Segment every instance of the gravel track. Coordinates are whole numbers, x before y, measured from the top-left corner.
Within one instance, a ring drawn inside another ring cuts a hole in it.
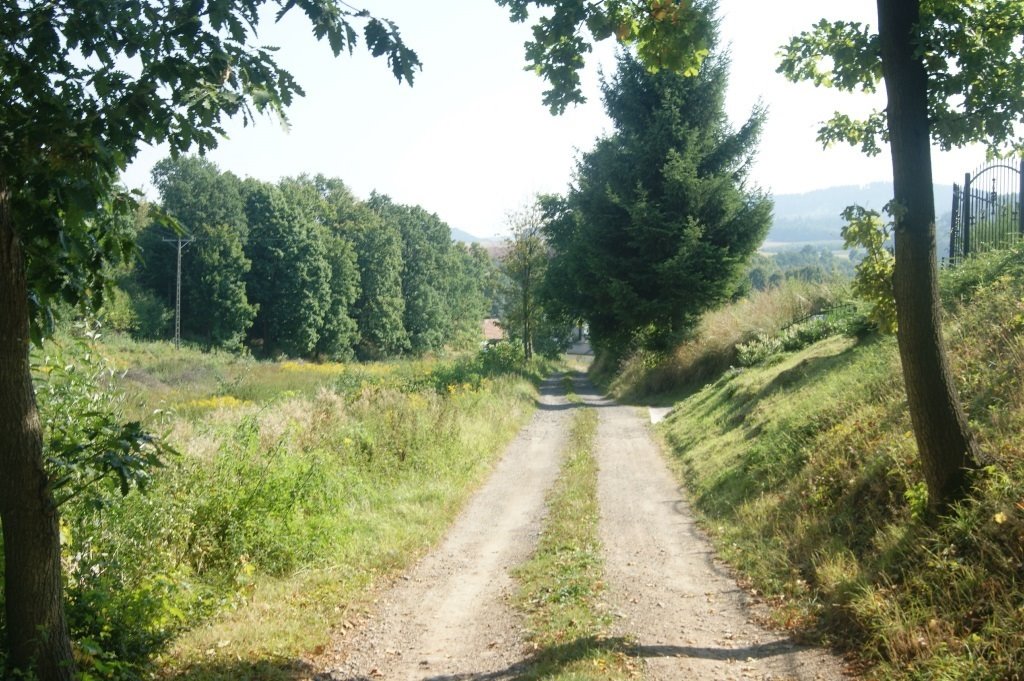
[[[832,681],[846,678],[837,659],[821,651],[795,645],[782,636],[756,624],[749,603],[731,575],[714,560],[711,546],[696,526],[683,495],[651,435],[646,412],[601,398],[591,387],[585,401],[600,412],[595,451],[599,467],[598,494],[601,511],[600,535],[604,548],[608,604],[615,616],[614,633],[635,641],[635,654],[645,660],[646,678],[660,681],[699,680],[719,681],[749,679],[782,681],[787,679]]]
[[[545,512],[545,495],[557,476],[570,425],[572,405],[565,400],[559,375],[543,383],[537,412],[508,448],[485,485],[474,495],[441,544],[382,595],[362,627],[343,637],[313,665],[325,670],[318,679],[347,680],[383,678],[388,680],[505,678],[516,674],[523,657],[524,644],[520,619],[507,602],[514,587],[509,571],[526,560],[535,545]]]
[[[615,615],[613,634],[635,642],[631,652],[644,660],[644,677],[659,681],[698,681],[761,680],[838,681],[845,678],[840,661],[822,651],[799,646],[757,624],[748,601],[726,570],[715,562],[709,543],[697,529],[681,492],[650,434],[646,413],[602,398],[586,379],[576,378],[576,390],[587,406],[600,411],[595,449],[599,467],[600,534],[605,554],[606,604]],[[486,484],[476,493],[439,546],[381,594],[368,616],[351,631],[341,632],[330,648],[312,662],[319,681],[515,679],[523,670],[528,654],[521,617],[508,604],[514,585],[509,571],[529,558],[543,524],[545,495],[557,477],[575,406],[566,401],[557,376],[543,384],[538,411],[505,452]]]

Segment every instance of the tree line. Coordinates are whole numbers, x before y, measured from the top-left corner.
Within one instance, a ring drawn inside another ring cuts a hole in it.
[[[488,292],[494,272],[490,257],[480,246],[452,243],[449,225],[419,206],[402,205],[377,192],[362,202],[339,179],[305,175],[270,183],[221,171],[214,163],[201,157],[184,156],[160,161],[153,169],[153,181],[160,195],[160,209],[180,223],[180,233],[143,213],[138,218],[138,258],[115,274],[121,291],[106,303],[108,322],[139,337],[168,338],[174,313],[177,279],[177,241],[182,240],[180,336],[203,346],[236,349],[244,347],[261,356],[344,359],[378,359],[465,346],[479,337],[479,325],[490,304]]]

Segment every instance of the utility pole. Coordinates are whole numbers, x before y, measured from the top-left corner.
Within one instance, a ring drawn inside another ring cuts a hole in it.
[[[176,280],[175,303],[175,323],[174,342],[176,350],[180,348],[180,329],[181,307],[181,275],[182,255],[183,249],[193,242],[194,238],[183,239],[180,235],[175,239],[163,239],[163,241],[171,243],[176,243],[177,253]]]

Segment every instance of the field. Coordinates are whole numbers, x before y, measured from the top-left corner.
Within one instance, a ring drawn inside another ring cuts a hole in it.
[[[267,362],[173,346],[67,333],[36,358],[37,384],[52,460],[65,455],[60,442],[84,441],[81,431],[139,419],[161,444],[141,439],[137,462],[122,456],[98,482],[67,461],[60,465],[73,474],[62,509],[69,618],[85,678],[135,678],[143,674],[180,678],[235,678],[258,671],[260,678],[291,678],[307,656],[324,644],[331,629],[356,619],[374,585],[403,568],[435,542],[533,408],[538,364],[531,375],[516,370],[498,355],[351,365]]]

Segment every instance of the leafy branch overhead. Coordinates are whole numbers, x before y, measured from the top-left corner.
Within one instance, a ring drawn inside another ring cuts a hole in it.
[[[12,214],[26,253],[37,335],[52,301],[62,298],[71,303],[97,298],[103,287],[100,263],[124,258],[132,249],[131,240],[99,224],[97,216],[130,214],[137,204],[130,194],[114,190],[121,170],[134,158],[141,144],[167,143],[174,156],[194,148],[200,152],[216,146],[225,119],[239,114],[247,125],[260,113],[271,113],[286,121],[285,110],[304,91],[275,58],[276,47],[258,44],[258,30],[267,0],[209,0],[97,3],[86,0],[35,1],[5,5],[0,12],[0,70],[5,76],[0,84],[2,181],[11,193]],[[420,59],[404,44],[395,24],[334,0],[277,0],[277,21],[298,5],[310,21],[317,39],[326,40],[333,54],[354,50],[361,26],[367,50],[385,58],[396,79],[412,84]]]
[[[606,0],[599,2],[580,0],[496,0],[500,6],[508,7],[512,21],[522,23],[529,19],[531,5],[545,13],[533,24],[533,39],[525,44],[528,70],[533,70],[551,84],[542,99],[554,114],[562,114],[569,105],[584,103],[579,72],[585,64],[584,55],[592,51],[591,43],[614,37],[621,44],[635,47],[642,62],[653,72],[663,69],[694,76],[710,49],[701,36],[707,35],[707,14],[700,8],[704,5],[683,0]]]
[[[983,143],[994,153],[1024,150],[1024,131],[1019,127],[1024,121],[1024,88],[1024,53],[1021,42],[1024,31],[1024,0],[928,0],[921,2],[921,21],[916,33],[916,51],[922,56],[929,82],[928,111],[932,139],[944,150],[972,143]],[[875,92],[883,77],[879,37],[871,26],[851,21],[822,20],[781,47],[780,73],[792,81],[807,81],[845,91]],[[819,129],[818,139],[826,145],[842,141],[861,148],[866,154],[875,155],[888,140],[886,112],[879,109],[858,120],[838,112]]]

